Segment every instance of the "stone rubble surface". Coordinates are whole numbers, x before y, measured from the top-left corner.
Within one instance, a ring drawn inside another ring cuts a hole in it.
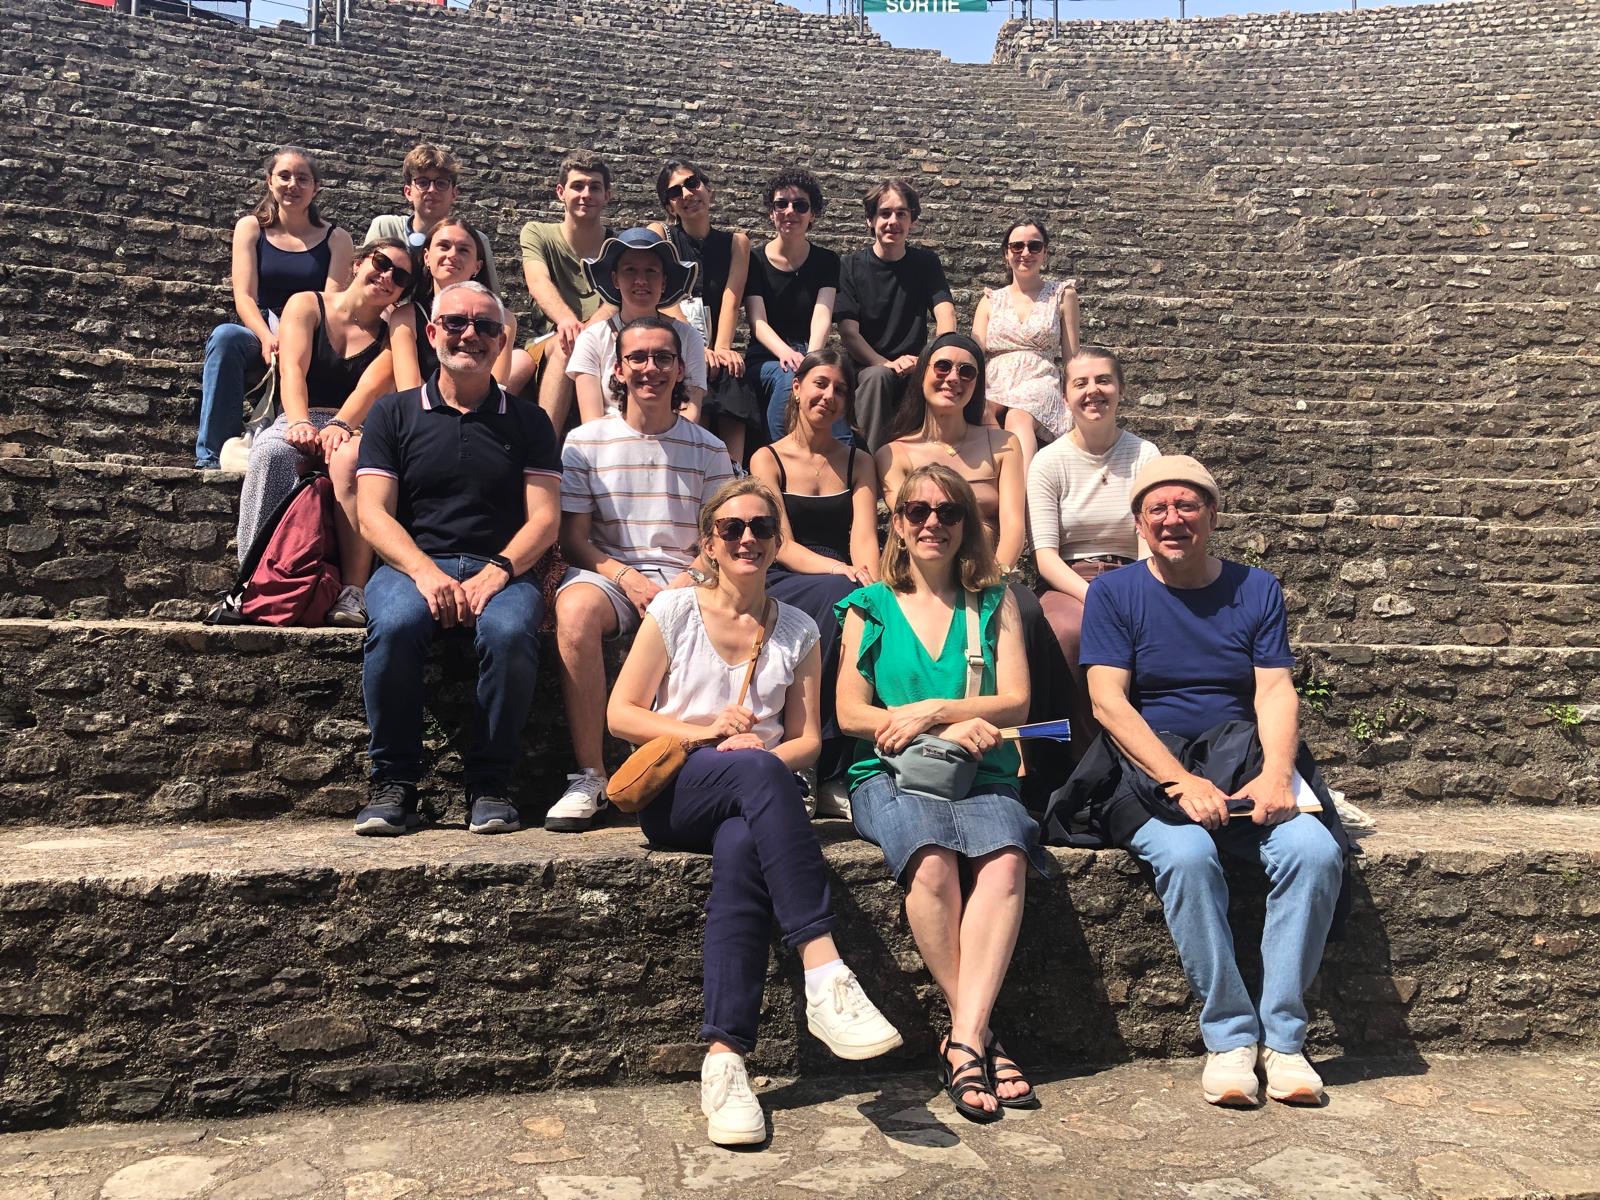
[[[1600,1057],[1591,1055],[1481,1056],[1404,1060],[1337,1060],[1322,1064],[1331,1098],[1321,1110],[1269,1105],[1249,1112],[1211,1108],[1199,1098],[1194,1060],[1154,1060],[1038,1083],[1044,1106],[981,1128],[962,1121],[928,1073],[896,1073],[874,1082],[826,1077],[769,1081],[760,1091],[773,1134],[767,1146],[734,1152],[706,1144],[694,1082],[284,1114],[242,1120],[115,1126],[0,1136],[0,1195],[9,1200],[343,1200],[640,1200],[657,1197],[735,1198],[1084,1197],[1154,1200],[1393,1200],[1575,1199],[1600,1193]]]

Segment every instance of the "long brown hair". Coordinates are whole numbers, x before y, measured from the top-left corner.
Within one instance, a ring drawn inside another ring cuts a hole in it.
[[[891,510],[892,516],[880,566],[880,577],[893,591],[905,593],[913,590],[907,545],[897,528],[895,518],[902,518],[904,507],[922,481],[931,482],[949,499],[963,509],[962,534],[956,557],[957,579],[964,591],[979,592],[1000,582],[998,567],[973,489],[967,481],[951,469],[940,464],[927,464],[910,471],[897,490]]]
[[[306,163],[313,182],[320,190],[321,180],[314,161],[308,151],[298,146],[284,145],[274,150],[265,161],[263,167],[264,179],[262,195],[252,210],[262,229],[272,228],[279,223],[281,216],[278,203],[271,194],[269,181],[279,159],[288,155],[300,156]],[[315,228],[327,224],[314,199],[308,207],[308,219]]]
[[[857,381],[855,369],[847,354],[838,348],[826,347],[806,354],[794,374],[794,381],[786,402],[784,424],[785,431],[794,429],[798,418],[799,404],[796,387],[802,381],[813,371],[824,366],[835,367],[840,373],[844,382],[844,394],[842,415],[848,427],[853,430],[857,427],[854,403]]]

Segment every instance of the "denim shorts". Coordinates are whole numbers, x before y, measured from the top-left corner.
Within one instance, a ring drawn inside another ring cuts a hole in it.
[[[877,774],[860,783],[851,793],[853,822],[858,833],[881,848],[892,877],[903,883],[902,874],[913,855],[924,846],[936,845],[968,858],[978,858],[1008,847],[1022,850],[1035,870],[1047,879],[1055,874],[1054,862],[1041,848],[1039,826],[1022,805],[1015,787],[991,784],[959,801],[945,801],[901,792],[887,774]]]

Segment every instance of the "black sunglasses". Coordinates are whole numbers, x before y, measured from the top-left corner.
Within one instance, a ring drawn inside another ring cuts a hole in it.
[[[960,380],[964,382],[974,382],[977,377],[977,367],[971,363],[957,363],[952,360],[941,359],[930,362],[930,368],[937,377],[942,379],[954,370]]]
[[[914,525],[919,526],[925,525],[931,515],[937,515],[941,525],[951,527],[964,521],[965,513],[961,505],[951,500],[934,504],[923,501],[913,501],[905,504],[897,511],[906,519]]]
[[[741,540],[747,528],[757,540],[766,541],[773,539],[779,531],[779,524],[776,518],[764,515],[748,519],[734,517],[717,519],[713,523],[713,528],[717,537],[726,542],[735,543]]]
[[[1028,252],[1037,254],[1045,249],[1045,242],[1037,239],[1029,239],[1027,240],[1016,240],[1007,242],[1007,248],[1010,252],[1017,253]]]
[[[810,212],[812,208],[811,202],[804,198],[792,198],[781,197],[773,199],[770,203],[770,208],[774,211],[787,211],[791,209],[799,216]]]
[[[705,182],[698,174],[691,174],[679,183],[668,186],[665,191],[666,200],[670,203],[680,199],[686,192],[699,191]]]
[[[381,276],[388,273],[397,287],[404,289],[410,286],[414,278],[411,270],[397,265],[385,253],[377,252],[370,257],[374,275]]]
[[[654,349],[650,350],[635,350],[621,355],[623,361],[636,368],[644,368],[648,363],[663,369],[672,367],[680,360],[680,356],[676,351],[664,349]]]
[[[454,337],[463,335],[469,327],[473,328],[481,339],[491,339],[499,336],[504,331],[504,324],[497,320],[481,317],[471,317],[461,314],[441,314],[434,322]]]

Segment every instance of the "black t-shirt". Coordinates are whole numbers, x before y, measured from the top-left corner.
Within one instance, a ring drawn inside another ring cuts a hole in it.
[[[836,253],[813,243],[803,263],[794,271],[781,270],[768,262],[764,245],[752,248],[746,295],[762,296],[765,304],[768,322],[786,343],[806,345],[810,339],[811,323],[818,293],[825,288],[838,288],[840,281],[840,259]],[[751,347],[752,358],[771,358],[771,353],[752,338]]]
[[[421,387],[390,394],[377,401],[363,426],[357,475],[378,474],[399,480],[397,518],[423,552],[432,555],[469,554],[483,556],[500,554],[527,519],[525,477],[534,476],[562,477],[559,450],[549,419],[538,405],[507,392],[497,384],[475,412],[462,413],[442,401],[436,374]]]
[[[907,354],[919,354],[927,341],[928,320],[935,304],[954,301],[936,252],[912,245],[901,259],[891,262],[879,258],[870,246],[845,257],[841,263],[840,291],[835,310],[836,320],[856,320],[863,338],[880,356],[891,360]]]

